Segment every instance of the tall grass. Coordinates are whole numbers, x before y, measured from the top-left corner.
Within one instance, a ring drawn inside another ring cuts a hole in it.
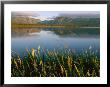
[[[19,55],[12,55],[11,62],[11,76],[14,77],[99,77],[100,75],[100,57],[99,59],[95,52],[91,50],[91,48],[79,54],[73,52],[75,51],[71,49],[55,49],[52,51],[48,51],[47,49],[43,49],[39,46],[36,50],[32,48],[32,50],[30,51],[27,50],[27,54],[29,55],[22,57],[21,59]]]

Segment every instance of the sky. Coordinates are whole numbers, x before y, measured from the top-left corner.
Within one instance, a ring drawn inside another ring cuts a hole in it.
[[[16,16],[28,16],[34,18],[40,18],[42,20],[48,19],[48,20],[61,14],[100,14],[99,11],[16,11],[11,13],[13,14],[11,15]]]

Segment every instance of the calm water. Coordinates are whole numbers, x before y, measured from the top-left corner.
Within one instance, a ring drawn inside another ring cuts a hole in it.
[[[12,29],[12,33],[11,36],[12,34],[11,38],[12,36],[11,43],[11,49],[13,52],[17,52],[20,56],[26,55],[26,48],[30,50],[32,48],[33,48],[37,49],[38,47],[39,46],[43,48],[47,48],[49,50],[53,50],[54,48],[58,49],[59,48],[64,48],[62,47],[74,49],[78,52],[80,52],[84,49],[88,49],[91,45],[92,47],[92,49],[96,51],[96,50],[99,51],[100,49],[100,41],[99,28],[92,28],[88,27],[90,28],[70,29],[53,28],[42,29],[44,28],[40,29],[36,28],[32,29]]]

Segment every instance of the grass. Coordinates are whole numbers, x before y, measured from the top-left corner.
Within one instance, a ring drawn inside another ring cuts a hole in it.
[[[39,46],[36,50],[32,48],[32,50],[31,51],[27,50],[27,56],[22,57],[24,58],[20,58],[20,56],[16,55],[12,55],[11,62],[11,76],[14,77],[99,77],[100,75],[100,60],[94,51],[90,48],[83,52],[79,54],[75,53],[73,49],[66,49],[68,48],[60,49],[55,49],[52,51],[48,51],[47,49],[43,49]]]
[[[54,25],[56,24],[52,25],[42,24],[12,24],[12,28],[65,28],[65,25]]]

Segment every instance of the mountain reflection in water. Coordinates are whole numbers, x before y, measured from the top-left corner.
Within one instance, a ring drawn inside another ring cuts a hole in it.
[[[79,37],[99,37],[100,31],[100,29],[98,28],[81,28],[73,29],[69,28],[71,29],[59,28],[19,28],[21,29],[16,28],[14,29],[12,29],[12,36],[13,38],[16,37],[28,36],[35,35],[39,34],[41,31],[50,31],[55,34],[62,37],[73,37],[71,36],[76,37],[76,36]]]
[[[21,56],[26,55],[26,47],[27,49],[31,49],[33,48],[37,49],[39,45],[43,48],[45,48],[49,50],[53,50],[55,47],[55,49],[63,47],[65,47],[65,46],[71,49],[75,49],[76,51],[81,52],[83,48],[84,49],[88,49],[91,45],[93,49],[94,50],[99,52],[100,50],[100,29],[98,28],[88,28],[72,29],[55,28],[25,28],[15,29],[17,28],[13,29],[12,28],[11,45],[11,50],[16,52]],[[99,53],[98,54],[99,56]]]

